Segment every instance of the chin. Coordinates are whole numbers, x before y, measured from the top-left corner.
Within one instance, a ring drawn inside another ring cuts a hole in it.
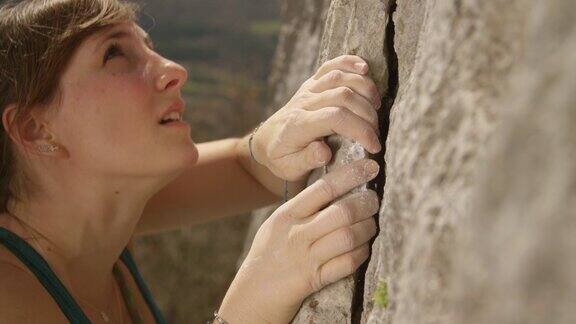
[[[157,168],[155,174],[162,177],[166,176],[169,178],[173,178],[194,167],[197,163],[199,159],[199,153],[196,145],[191,140],[190,142],[182,145],[180,147],[176,146],[165,152],[159,152],[154,154],[156,155],[163,156],[161,160],[152,159]]]
[[[196,165],[198,161],[199,157],[199,153],[197,147],[195,143],[191,141],[184,152],[182,157],[178,160],[181,160],[182,162],[179,169],[182,171],[186,170]]]
[[[199,159],[199,152],[197,147],[195,143],[193,142],[192,141],[188,158],[189,158],[186,164],[187,168],[188,168],[192,167],[196,165]]]

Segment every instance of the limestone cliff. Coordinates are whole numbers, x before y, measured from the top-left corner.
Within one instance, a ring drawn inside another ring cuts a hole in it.
[[[306,34],[309,25],[291,26],[302,55],[312,59],[311,51],[318,51],[318,64],[337,55],[349,53],[360,55],[370,62],[372,74],[384,94],[381,121],[385,158],[375,157],[385,168],[384,176],[373,184],[382,194],[381,210],[378,216],[379,234],[372,246],[372,255],[367,267],[361,267],[356,275],[329,286],[306,300],[293,323],[576,323],[576,313],[571,306],[576,298],[576,218],[573,211],[576,191],[576,133],[571,124],[576,121],[576,33],[576,2],[559,0],[331,0],[329,4],[322,37]],[[354,143],[335,138],[336,157],[328,169],[349,159],[366,156]],[[312,74],[310,60],[303,69],[300,61],[295,61],[290,80],[304,80]],[[285,6],[310,6],[311,0],[287,0]],[[320,9],[315,20],[305,10],[308,20],[321,21],[324,14]],[[279,104],[291,92],[285,90],[276,99]],[[325,170],[313,173],[311,182]]]

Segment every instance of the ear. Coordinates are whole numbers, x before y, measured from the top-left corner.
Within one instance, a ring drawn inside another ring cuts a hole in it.
[[[30,153],[38,155],[44,155],[55,156],[61,154],[62,146],[54,142],[54,137],[49,131],[45,123],[42,118],[42,114],[37,111],[33,110],[19,126],[15,123],[17,107],[14,103],[7,106],[2,115],[2,123],[5,130],[8,135],[13,142],[22,149]],[[39,146],[44,145],[52,145],[50,144],[58,145],[60,150],[53,152],[43,152],[39,150]]]

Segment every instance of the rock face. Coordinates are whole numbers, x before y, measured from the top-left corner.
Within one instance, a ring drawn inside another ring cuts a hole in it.
[[[370,73],[382,94],[388,87],[388,68],[384,51],[386,27],[389,17],[390,7],[387,1],[373,0],[333,0],[329,8],[326,24],[321,42],[317,68],[326,61],[344,54],[354,54],[362,57],[370,64]],[[355,303],[362,297],[357,295],[357,286],[362,283],[364,276],[360,273],[332,284],[309,297],[304,301],[300,311],[293,319],[293,323],[352,323]],[[369,153],[363,149],[360,145],[342,137],[335,135],[328,138],[327,142],[334,152],[332,160],[326,167],[313,171],[307,184],[310,185],[328,172],[352,161],[368,157]],[[352,193],[364,190],[368,187],[374,188],[377,183],[355,189]]]
[[[295,1],[283,1],[282,8],[283,25],[280,32],[278,45],[273,62],[269,83],[273,93],[272,99],[267,112],[269,117],[288,102],[304,81],[314,74],[318,54],[320,41],[324,27],[326,13],[330,2],[329,0],[297,0]],[[243,255],[238,259],[237,268],[241,265],[249,250],[255,235],[259,228],[278,206],[274,205],[257,210],[252,213],[252,220],[247,235]]]
[[[371,323],[446,323],[449,306],[447,301],[455,234],[459,229],[456,222],[470,212],[467,205],[471,190],[476,184],[475,171],[482,162],[484,151],[502,112],[496,105],[497,100],[507,93],[509,86],[508,77],[523,45],[523,26],[526,15],[521,6],[526,1],[464,1],[398,1],[394,21],[396,29],[394,42],[398,58],[399,74],[399,91],[391,112],[388,138],[386,144],[386,182],[379,220],[381,232],[375,243],[365,282],[364,320]],[[373,297],[378,283],[387,291],[388,300],[385,308],[374,304]]]
[[[454,264],[454,304],[457,310],[455,323],[576,323],[574,304],[576,297],[576,162],[576,128],[572,125],[576,120],[576,63],[573,56],[576,51],[576,26],[574,18],[576,3],[570,0],[533,1],[531,11],[526,15],[524,52],[516,63],[516,69],[510,79],[510,90],[496,107],[507,112],[500,127],[494,137],[495,143],[486,162],[481,167],[478,185],[474,192],[470,216],[462,220]]]
[[[312,38],[307,44],[319,50],[319,62],[345,53],[358,54],[370,62],[372,75],[381,88],[390,116],[382,116],[385,143],[385,179],[379,183],[383,199],[378,217],[380,232],[372,247],[372,255],[367,267],[361,267],[358,274],[329,286],[306,300],[292,323],[576,323],[576,312],[573,306],[576,296],[576,165],[576,127],[571,126],[576,120],[576,2],[560,0],[378,0],[331,0],[320,48]],[[330,138],[328,142],[337,144],[334,165],[365,156],[364,152],[344,139]],[[324,170],[313,173],[310,183],[319,177]],[[290,0],[290,5],[307,2]]]

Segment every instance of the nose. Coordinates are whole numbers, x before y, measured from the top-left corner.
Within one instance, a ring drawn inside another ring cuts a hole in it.
[[[167,59],[163,59],[161,64],[159,76],[157,80],[156,86],[159,91],[169,91],[170,88],[179,89],[184,85],[188,77],[188,73],[185,67],[172,61]]]

